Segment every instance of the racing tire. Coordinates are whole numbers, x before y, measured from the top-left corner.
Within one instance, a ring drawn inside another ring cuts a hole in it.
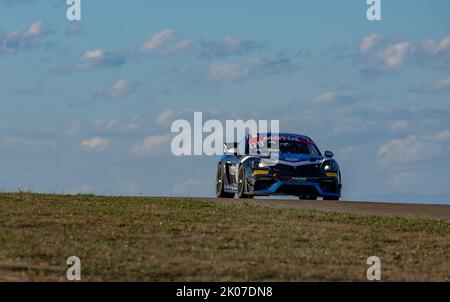
[[[223,165],[219,165],[217,168],[216,179],[216,197],[219,198],[234,198],[235,193],[228,193],[224,191],[223,179],[222,166]]]
[[[238,197],[241,199],[250,199],[254,198],[254,196],[250,194],[245,193],[245,190],[248,186],[247,180],[245,176],[245,170],[243,166],[241,166],[239,170],[238,190]]]

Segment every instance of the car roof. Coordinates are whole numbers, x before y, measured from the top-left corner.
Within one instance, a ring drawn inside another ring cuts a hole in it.
[[[285,136],[298,137],[308,139],[312,140],[311,139],[311,138],[305,135],[289,133],[278,133],[279,136]],[[272,133],[268,132],[270,133],[259,133],[255,136],[260,137],[271,136]]]

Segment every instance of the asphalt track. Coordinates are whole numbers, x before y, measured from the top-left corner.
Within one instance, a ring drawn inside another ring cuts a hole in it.
[[[255,199],[251,200],[233,199],[202,198],[194,198],[200,200],[211,202],[216,202],[239,205],[248,204],[257,205],[270,208],[295,208],[316,210],[356,214],[381,215],[383,216],[396,217],[430,219],[439,219],[450,220],[450,205],[411,204],[399,203],[377,202],[337,201],[311,201],[278,199]]]

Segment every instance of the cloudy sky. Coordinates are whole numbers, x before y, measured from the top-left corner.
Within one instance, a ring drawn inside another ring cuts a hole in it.
[[[345,199],[408,201],[450,203],[450,43],[450,2],[446,0],[423,1],[413,0],[382,1],[382,22],[367,22],[365,0],[339,1],[205,1],[136,1],[82,1],[82,22],[69,22],[66,18],[66,6],[64,0],[0,0],[0,191],[27,190],[56,193],[75,193],[213,196],[216,157],[175,157],[170,154],[171,123],[178,118],[192,120],[194,111],[202,111],[205,119],[279,119],[282,131],[309,134],[322,150],[333,150],[343,170]]]

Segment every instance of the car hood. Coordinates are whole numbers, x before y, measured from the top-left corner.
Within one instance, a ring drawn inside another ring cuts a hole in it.
[[[279,154],[278,162],[275,164],[282,164],[286,165],[295,166],[313,164],[321,164],[326,158],[322,156],[312,155],[298,154],[294,154],[283,153]],[[262,161],[266,163],[267,164],[272,165],[274,164],[273,159],[267,159],[269,158],[262,157]]]

